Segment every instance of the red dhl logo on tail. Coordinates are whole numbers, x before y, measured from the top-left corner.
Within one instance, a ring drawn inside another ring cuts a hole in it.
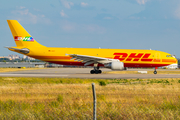
[[[138,60],[146,62],[150,62],[154,59],[149,59],[149,56],[152,54],[148,53],[131,53],[128,57],[128,54],[126,53],[116,53],[112,54],[115,55],[114,59],[119,59],[121,61],[140,61]]]

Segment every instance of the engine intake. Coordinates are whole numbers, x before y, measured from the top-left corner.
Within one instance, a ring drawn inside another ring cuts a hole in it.
[[[104,66],[104,67],[109,68],[113,70],[124,70],[124,63],[122,62],[116,61],[114,61],[105,65]]]

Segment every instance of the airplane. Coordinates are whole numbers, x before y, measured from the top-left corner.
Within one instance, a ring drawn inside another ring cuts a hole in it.
[[[16,47],[5,47],[12,51],[29,56],[30,57],[44,61],[52,63],[64,65],[79,66],[94,66],[94,69],[89,72],[92,74],[101,74],[102,72],[100,69],[100,67],[110,68],[112,70],[126,70],[127,67],[132,67],[138,68],[136,67],[147,68],[155,68],[154,70],[154,74],[158,74],[157,73],[156,69],[159,67],[165,66],[173,64],[177,64],[177,60],[175,57],[168,53],[160,51],[154,50],[147,50],[125,49],[107,49],[95,48],[97,49],[91,48],[65,48],[47,47],[40,44],[25,30],[17,20],[7,20],[8,24],[13,36],[14,40],[16,44]]]

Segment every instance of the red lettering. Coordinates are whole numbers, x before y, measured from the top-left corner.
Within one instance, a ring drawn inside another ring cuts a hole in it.
[[[148,53],[143,54],[145,53],[131,53],[128,57],[128,54],[126,53],[115,53],[112,55],[115,55],[114,59],[119,59],[121,61],[125,61],[123,60],[128,61],[139,61],[140,60],[144,62],[150,62],[154,59],[149,59],[149,56],[152,54]]]
[[[114,59],[119,59],[121,61],[125,60],[128,55],[127,53],[116,53],[112,54],[115,55]]]
[[[131,53],[127,59],[125,60],[127,61],[131,61],[133,58],[134,60],[133,61],[139,61],[139,60],[144,54],[145,53],[140,53],[136,55],[136,53]]]
[[[150,53],[146,53],[141,60],[142,61],[143,61],[147,62],[145,61],[150,62],[154,59],[148,59],[151,54]]]

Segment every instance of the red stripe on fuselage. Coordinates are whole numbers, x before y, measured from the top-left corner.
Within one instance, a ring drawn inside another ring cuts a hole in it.
[[[145,67],[143,68],[152,67],[160,67],[170,65],[168,64],[150,64],[136,63],[124,63],[124,67]],[[47,62],[59,64],[64,65],[71,65],[80,66],[84,66],[85,63],[77,62],[72,62],[58,61],[47,61]],[[105,66],[103,64],[99,64],[99,66]],[[93,64],[92,64],[88,66],[93,66]]]

